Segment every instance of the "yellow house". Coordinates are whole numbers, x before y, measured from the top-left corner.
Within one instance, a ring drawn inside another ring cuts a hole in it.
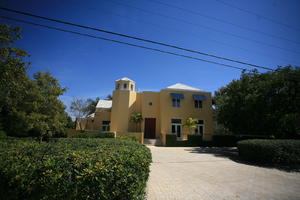
[[[144,133],[144,138],[160,138],[165,145],[165,134],[176,134],[178,140],[186,140],[188,134],[196,134],[202,135],[203,140],[211,140],[213,131],[212,108],[212,104],[211,93],[179,83],[170,86],[157,92],[143,91],[145,92],[137,92],[136,89],[135,82],[126,77],[115,81],[115,90],[113,91],[112,100],[99,100],[95,113],[89,116],[85,120],[84,130],[112,131],[122,135],[131,132],[139,132]],[[190,117],[198,119],[197,128],[191,133],[189,129],[183,126],[185,121],[185,120]],[[138,131],[136,124],[130,122],[130,116],[134,113],[140,113],[143,119]]]

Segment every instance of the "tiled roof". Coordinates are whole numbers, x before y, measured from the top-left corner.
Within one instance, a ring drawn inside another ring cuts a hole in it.
[[[175,84],[170,86],[165,89],[177,90],[181,90],[196,91],[202,91],[201,89],[195,88],[184,84],[178,83]]]
[[[99,100],[96,106],[96,108],[111,108],[112,106],[112,100]]]
[[[119,81],[122,80],[125,81],[129,81],[134,82],[134,81],[126,77],[124,77],[115,81]]]

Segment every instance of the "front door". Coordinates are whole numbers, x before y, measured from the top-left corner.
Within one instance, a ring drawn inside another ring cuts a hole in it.
[[[156,118],[145,118],[144,136],[144,138],[155,138],[156,122]]]

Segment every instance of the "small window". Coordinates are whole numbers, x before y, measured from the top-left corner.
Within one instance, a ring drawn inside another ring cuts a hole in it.
[[[133,85],[131,85],[131,91],[133,91]]]
[[[117,84],[116,87],[116,89],[119,89],[120,88],[120,84]]]
[[[102,131],[110,131],[110,121],[106,120],[102,121]]]
[[[171,123],[181,124],[181,119],[171,119]]]
[[[195,109],[196,108],[202,108],[202,101],[200,100],[194,100]]]
[[[126,82],[123,86],[124,89],[127,89],[127,85]]]
[[[180,99],[172,99],[172,106],[175,107],[180,107]]]
[[[149,102],[148,105],[151,106],[154,104],[151,102]]]

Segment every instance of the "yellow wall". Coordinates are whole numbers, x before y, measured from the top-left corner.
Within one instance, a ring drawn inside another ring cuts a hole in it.
[[[160,135],[160,93],[158,92],[142,92],[141,104],[141,111],[143,118],[143,119],[148,118],[156,118],[156,137],[159,137]],[[141,126],[142,126],[142,132],[144,132],[144,120]],[[151,101],[152,105],[148,105]]]
[[[94,130],[98,130],[102,131],[102,121],[106,121],[106,120],[110,121],[111,119],[111,109],[101,109],[97,108],[95,113],[94,122]]]
[[[96,110],[93,126],[94,130],[102,130],[102,120],[111,120],[110,129],[120,135],[129,132],[144,132],[144,120],[141,125],[137,130],[136,125],[130,122],[130,115],[133,113],[142,113],[143,119],[148,118],[156,118],[156,138],[160,137],[164,142],[165,134],[171,134],[171,118],[181,119],[183,125],[186,119],[190,117],[205,121],[204,122],[204,131],[203,140],[211,140],[213,131],[212,107],[211,103],[212,101],[210,92],[205,92],[181,90],[164,89],[159,92],[143,92],[139,93],[135,92],[135,82],[120,80],[115,83],[120,85],[119,89],[113,90],[113,96],[111,112],[104,112],[100,109]],[[172,99],[169,93],[179,93],[184,95],[184,99],[180,99],[180,107],[172,107]],[[193,96],[195,94],[201,94],[206,96],[207,100],[202,101],[202,108],[195,108]],[[190,131],[182,126],[182,131],[183,139],[186,139]],[[127,85],[127,89],[122,88],[125,82]],[[132,92],[130,85],[133,85],[134,89]],[[148,105],[151,101],[152,105]]]
[[[160,91],[160,106],[161,128],[161,133],[166,134],[171,133],[171,118],[181,119],[183,125],[185,120],[189,117],[195,118],[200,120],[204,120],[204,133],[203,140],[211,140],[213,129],[212,113],[211,102],[211,97],[210,93],[203,92],[185,91],[165,90]],[[193,94],[201,94],[206,96],[208,99],[202,102],[202,108],[195,108],[194,105]],[[172,107],[172,99],[169,93],[179,93],[184,95],[184,99],[180,99],[180,107]],[[183,137],[185,140],[189,131],[187,128],[182,127]]]

